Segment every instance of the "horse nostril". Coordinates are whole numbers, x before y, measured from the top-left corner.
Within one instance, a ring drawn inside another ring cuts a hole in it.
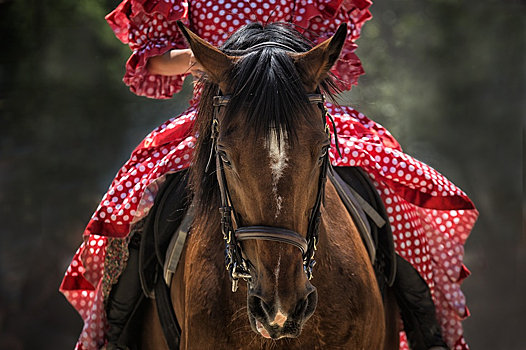
[[[309,303],[308,297],[302,300],[303,301],[298,302],[294,311],[294,315],[300,316],[304,314],[306,310]]]
[[[249,309],[255,317],[258,317],[263,319],[267,319],[271,311],[271,307],[263,301],[263,299],[257,296],[253,295],[252,295],[248,297],[248,305]]]
[[[317,292],[315,288],[303,299],[297,303],[293,313],[295,317],[305,318],[309,318],[313,313],[316,307],[317,303]]]
[[[269,315],[270,317],[271,311],[272,313],[272,308],[266,303],[261,299],[261,306],[264,311],[268,317]]]
[[[313,291],[309,293],[307,297],[304,301],[305,307],[303,310],[303,315],[306,319],[313,315],[317,305],[317,301],[318,297],[316,288]]]
[[[283,311],[276,309],[276,306],[267,304],[261,296],[253,295],[248,296],[248,307],[251,314],[257,319],[262,322],[270,322],[270,325],[278,324],[281,328],[284,323],[282,319],[277,320],[276,318],[280,315],[287,315],[284,320],[301,320],[303,322],[310,318],[316,309],[318,296],[315,288],[313,288],[306,296],[297,301],[295,306],[293,308]]]

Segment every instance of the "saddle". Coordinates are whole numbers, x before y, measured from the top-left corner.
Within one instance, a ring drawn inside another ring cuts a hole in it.
[[[185,241],[194,218],[194,208],[189,199],[186,170],[167,176],[166,181],[157,194],[154,205],[148,216],[142,238],[140,249],[140,276],[142,288],[147,297],[156,299],[162,326],[168,342],[175,345],[179,343],[180,330],[174,314],[169,291],[169,287],[184,247]],[[378,193],[367,174],[360,167],[337,167],[330,169],[328,176],[356,225],[374,268],[380,290],[383,294],[387,286],[393,286],[396,273],[396,257],[392,234],[386,210]]]
[[[154,204],[146,220],[142,235],[139,256],[139,274],[142,288],[145,295],[150,298],[155,298],[157,304],[159,317],[165,338],[170,349],[178,349],[181,331],[173,309],[169,288],[164,279],[159,277],[165,264],[167,247],[174,238],[181,237],[181,228],[185,235],[189,230],[189,224],[185,224],[192,214],[192,210],[187,210],[190,205],[188,186],[187,171],[185,170],[176,173],[167,175],[164,183],[160,188],[155,198]]]

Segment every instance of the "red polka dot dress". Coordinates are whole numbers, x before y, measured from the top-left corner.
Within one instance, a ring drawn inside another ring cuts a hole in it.
[[[462,263],[464,244],[479,214],[465,193],[434,169],[404,153],[398,143],[386,129],[352,108],[328,104],[327,108],[334,118],[342,151],[341,159],[332,148],[331,159],[333,166],[359,166],[366,170],[384,200],[392,229],[397,253],[413,265],[430,286],[446,342],[455,350],[469,349],[463,338],[461,321],[469,315],[459,283],[470,274]],[[193,31],[213,45],[221,45],[232,32],[248,22],[291,22],[304,29],[304,35],[317,44],[330,37],[341,23],[348,23],[348,39],[343,48],[341,57],[331,71],[342,81],[340,88],[348,91],[363,72],[360,61],[353,51],[363,23],[370,18],[370,0],[295,0],[221,0],[199,1],[175,0],[125,0],[106,18],[119,39],[130,46],[133,52],[126,65],[125,83],[138,95],[161,99],[170,98],[181,89],[184,76],[162,76],[149,74],[145,66],[149,57],[160,55],[171,49],[187,48],[175,22],[180,19]],[[167,121],[149,134],[137,147],[126,164],[120,169],[84,232],[84,241],[71,262],[61,286],[61,291],[84,319],[84,327],[75,349],[98,349],[105,343],[104,334],[107,326],[104,309],[104,302],[125,265],[127,257],[127,237],[131,228],[148,214],[156,194],[166,175],[189,167],[196,138],[192,131],[196,115],[197,97],[184,113]],[[407,349],[407,341],[402,330],[400,349]]]

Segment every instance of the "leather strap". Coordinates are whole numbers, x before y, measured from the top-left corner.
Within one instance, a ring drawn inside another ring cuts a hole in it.
[[[172,277],[176,270],[182,253],[187,236],[194,219],[195,213],[195,207],[192,202],[176,233],[173,235],[166,253],[165,263],[163,269],[163,275],[166,283],[169,287],[171,284]]]
[[[227,106],[231,98],[230,95],[218,95],[213,97],[213,105],[214,107],[218,107]],[[323,95],[318,93],[313,93],[315,94],[309,94],[307,95],[310,104],[323,104],[325,101]]]
[[[242,241],[252,239],[273,241],[290,244],[298,248],[302,253],[303,256],[307,250],[308,246],[307,240],[302,236],[291,230],[276,227],[260,226],[249,226],[238,228],[235,232],[235,236],[238,241]]]
[[[347,184],[346,185],[346,186],[350,191],[356,199],[360,206],[371,220],[380,228],[382,228],[386,223],[386,222],[378,212],[362,197],[353,188]]]
[[[163,278],[158,278],[155,287],[157,310],[163,333],[169,349],[179,349],[179,347],[181,332],[174,311],[173,305],[171,299],[170,291]]]
[[[329,178],[333,184],[336,190],[351,216],[358,229],[368,253],[372,264],[374,265],[376,258],[376,249],[375,244],[371,235],[371,230],[364,213],[362,216],[363,211],[358,210],[359,207],[357,201],[353,196],[349,189],[350,188],[336,172],[330,170],[329,174]]]
[[[170,290],[162,277],[157,274],[155,286],[155,298],[157,307],[157,311],[162,330],[169,348],[172,349],[178,349],[181,335],[181,331],[178,324],[171,299]],[[155,248],[157,259],[159,264],[157,272],[163,267],[165,255],[160,251],[159,240],[159,229],[160,217],[162,212],[161,208],[163,208],[173,188],[177,185],[177,181],[172,181],[166,190],[162,194],[161,200],[157,203],[158,207],[153,228],[153,232],[155,243]]]

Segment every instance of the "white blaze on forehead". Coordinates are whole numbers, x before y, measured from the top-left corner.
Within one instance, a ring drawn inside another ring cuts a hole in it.
[[[278,133],[274,128],[270,134],[270,140],[266,143],[268,147],[270,162],[270,166],[272,174],[272,190],[276,203],[276,212],[275,217],[277,218],[280,213],[282,205],[282,197],[277,192],[278,183],[283,174],[284,170],[287,166],[287,162],[288,160],[286,152],[287,146],[287,135],[284,131],[280,130],[280,137],[278,142]]]

